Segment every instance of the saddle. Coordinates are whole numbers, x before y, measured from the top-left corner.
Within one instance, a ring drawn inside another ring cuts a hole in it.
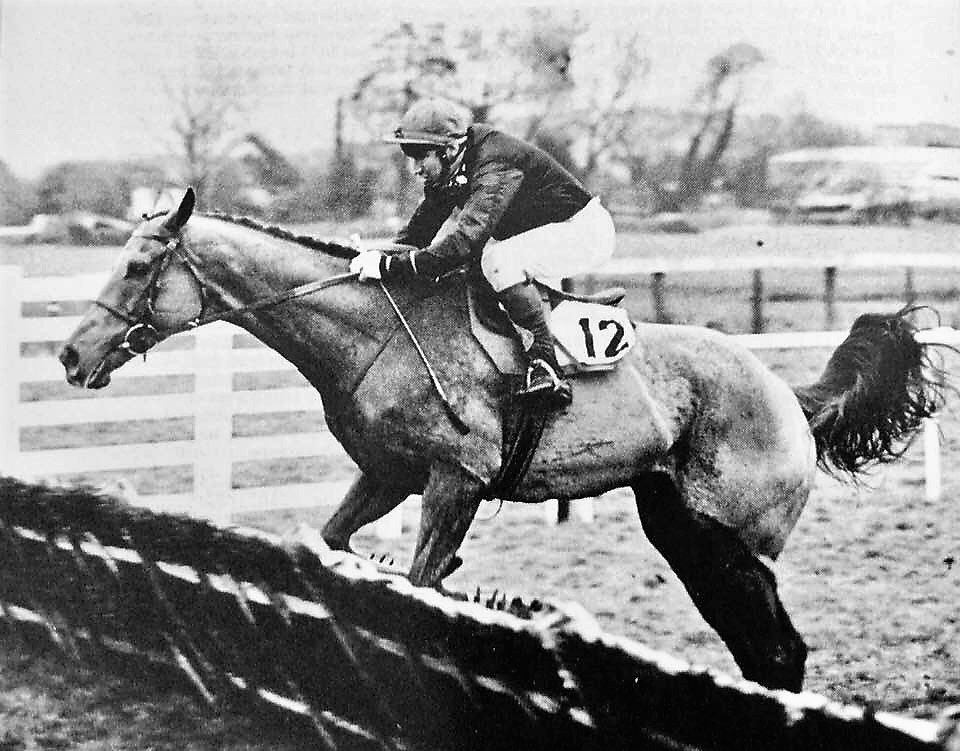
[[[554,337],[557,359],[566,376],[613,369],[635,343],[634,328],[625,309],[617,307],[627,292],[621,287],[614,287],[590,294],[570,293],[535,279],[531,281],[540,292],[545,306],[545,314]],[[503,374],[520,374],[526,369],[522,352],[530,345],[531,335],[523,329],[516,327],[499,304],[495,292],[481,275],[471,275],[467,286],[471,328],[472,333]]]
[[[587,295],[568,292],[533,279],[547,308],[545,313],[554,337],[558,362],[566,376],[612,369],[635,342],[634,330],[624,309],[616,307],[625,296],[625,289],[617,287]],[[471,331],[501,373],[516,384],[527,367],[523,353],[533,339],[530,333],[515,326],[498,302],[496,294],[481,274],[470,274],[466,285]],[[502,463],[500,471],[488,491],[488,497],[509,498],[525,476],[549,417],[547,412],[529,409],[514,398],[505,407]]]

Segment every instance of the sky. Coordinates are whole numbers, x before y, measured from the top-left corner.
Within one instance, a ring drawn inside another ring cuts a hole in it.
[[[488,24],[509,21],[534,1],[504,0],[426,2],[421,0],[162,0],[0,0],[0,157],[21,177],[33,177],[59,161],[150,156],[170,147],[168,87],[187,74],[201,47],[211,49],[226,64],[256,61],[261,68],[259,105],[248,113],[249,125],[286,153],[306,153],[330,147],[336,103],[368,68],[382,36],[404,21]],[[578,7],[597,33],[635,28],[643,37],[652,67],[643,87],[651,105],[682,107],[703,78],[708,59],[733,43],[748,42],[762,51],[767,61],[751,80],[748,109],[782,114],[800,106],[825,119],[866,129],[882,124],[942,123],[960,126],[960,0],[595,0],[588,4],[552,0],[550,8]]]

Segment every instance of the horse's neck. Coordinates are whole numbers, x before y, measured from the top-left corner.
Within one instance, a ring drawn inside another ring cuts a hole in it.
[[[371,332],[361,313],[354,314],[374,292],[350,281],[238,316],[234,321],[296,366],[327,401],[351,391],[370,353],[380,350],[375,332]],[[240,308],[256,304],[300,285],[347,272],[346,262],[325,253],[254,230],[229,226],[206,232],[196,241],[205,280],[228,308]]]
[[[207,280],[231,307],[243,307],[307,282],[328,277],[347,270],[345,261],[318,250],[247,227],[205,217],[197,217],[187,226],[187,240],[197,258]]]

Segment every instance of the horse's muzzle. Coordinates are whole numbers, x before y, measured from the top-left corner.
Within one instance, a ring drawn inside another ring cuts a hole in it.
[[[107,367],[107,357],[89,371],[81,367],[81,360],[79,352],[73,345],[65,344],[61,349],[58,358],[64,367],[67,382],[74,386],[91,389],[98,389],[107,386],[110,381],[110,372],[112,368]]]
[[[82,385],[82,380],[79,371],[80,356],[75,347],[69,344],[64,344],[58,355],[58,359],[65,369],[66,379],[68,383],[75,386]]]

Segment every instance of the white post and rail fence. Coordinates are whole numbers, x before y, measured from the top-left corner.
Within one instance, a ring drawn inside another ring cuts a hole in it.
[[[144,362],[135,359],[114,374],[115,380],[147,376],[188,376],[193,388],[185,392],[127,396],[109,389],[84,398],[24,400],[25,384],[63,381],[63,370],[47,346],[42,356],[31,355],[25,344],[62,341],[78,323],[79,317],[59,315],[23,316],[24,303],[50,304],[93,299],[106,277],[101,273],[68,277],[25,277],[16,266],[0,266],[0,469],[0,473],[34,481],[52,476],[93,472],[124,472],[153,467],[182,467],[192,473],[192,489],[188,492],[140,496],[137,502],[158,511],[185,513],[223,523],[236,514],[260,510],[318,506],[320,497],[342,496],[349,484],[316,482],[241,488],[233,487],[234,464],[243,461],[327,457],[351,461],[325,428],[311,432],[261,436],[234,436],[234,419],[239,415],[320,410],[320,399],[308,384],[248,391],[234,390],[235,374],[293,370],[292,366],[266,347],[233,346],[237,328],[222,323],[205,326],[190,334],[195,340],[193,349],[158,349]],[[193,419],[193,439],[47,449],[24,448],[21,434],[24,429],[170,418]],[[753,349],[835,348],[847,333],[830,331],[737,336],[742,343]],[[661,282],[661,296],[663,274],[708,268],[708,262],[621,259],[604,272],[618,277],[646,275]],[[939,431],[935,420],[928,420],[924,438],[926,495],[935,499],[942,490]],[[711,260],[714,269],[747,268],[763,260],[763,267],[785,266],[781,259],[723,261]],[[953,344],[960,342],[960,331],[940,327],[923,332],[925,340]],[[960,268],[960,256],[927,258],[910,256],[910,264]],[[377,529],[386,538],[400,534],[400,509]],[[579,512],[588,519],[592,512],[586,504]]]

